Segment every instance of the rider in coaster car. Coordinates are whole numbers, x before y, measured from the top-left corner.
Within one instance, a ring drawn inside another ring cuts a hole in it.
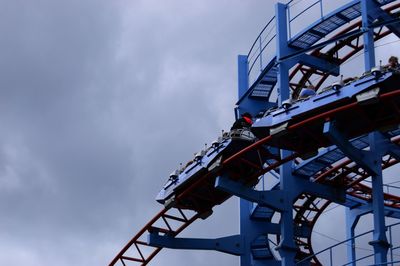
[[[315,89],[316,88],[312,85],[311,85],[307,86],[308,87],[302,89],[299,95],[299,99],[304,99],[315,95],[316,94]]]
[[[386,68],[389,70],[398,70],[399,66],[398,58],[395,56],[391,56],[388,61],[388,65],[387,63]]]
[[[235,121],[231,128],[231,130],[237,129],[250,128],[253,123],[252,119],[252,115],[250,113],[246,112],[244,113],[243,113],[239,119]]]

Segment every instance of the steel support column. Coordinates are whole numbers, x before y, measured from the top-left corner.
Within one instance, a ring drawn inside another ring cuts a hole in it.
[[[374,226],[373,241],[370,242],[374,249],[374,258],[375,264],[382,264],[387,262],[387,254],[389,246],[386,235],[384,202],[382,167],[381,168],[382,149],[383,149],[382,145],[384,141],[381,137],[380,133],[374,132],[369,135],[370,147],[370,152],[373,159],[373,166],[376,170],[375,171],[376,174],[371,176],[372,180],[372,198],[373,214]]]
[[[275,233],[278,228],[274,228],[273,224],[260,221],[256,221],[251,218],[252,213],[254,209],[254,204],[251,202],[240,198],[240,234],[243,238],[243,242],[244,252],[240,256],[240,266],[262,266],[266,265],[277,266],[281,264],[277,261],[271,255],[271,258],[262,260],[258,260],[253,256],[252,251],[252,243],[261,235],[267,235],[269,231]]]
[[[292,208],[293,200],[293,177],[291,173],[292,171],[292,162],[287,162],[280,167],[280,188],[284,193],[285,197],[283,205],[284,209],[281,213],[281,242],[279,243],[278,250],[282,258],[281,264],[286,266],[295,264],[295,256],[297,251],[297,247],[294,241],[294,233],[293,212]],[[277,54],[277,60],[279,65],[278,70],[278,81],[279,95],[278,100],[280,106],[285,100],[290,99],[289,80],[289,76],[290,62],[281,59],[289,54],[287,24],[287,6],[281,3],[276,4]],[[281,159],[289,156],[291,152],[285,150],[281,150]]]
[[[238,55],[238,99],[239,99],[245,94],[248,89],[249,85],[248,72],[248,59],[246,55]]]
[[[253,234],[252,234],[251,230],[252,226],[250,218],[252,206],[253,204],[250,202],[241,198],[239,203],[240,205],[240,235],[244,235],[245,241],[244,246],[245,244],[245,251],[240,257],[240,265],[243,266],[252,266],[252,259],[250,249],[250,245],[249,241]]]
[[[281,105],[283,100],[284,101],[290,98],[289,81],[289,73],[290,67],[289,62],[281,59],[289,54],[290,50],[288,46],[287,20],[286,5],[277,2],[276,7],[276,28],[277,32],[276,36],[277,44],[277,60],[279,65],[278,68],[278,92],[279,96],[278,101],[279,105]]]
[[[354,240],[355,234],[355,228],[359,220],[359,216],[353,216],[351,210],[348,208],[346,208],[346,231],[347,239],[351,239],[349,244],[347,246],[347,251],[348,261],[346,262],[350,263],[351,262],[350,266],[356,266],[355,259],[356,261],[355,242],[355,238]]]
[[[365,31],[363,35],[364,45],[364,49],[365,71],[368,71],[375,67],[375,53],[374,44],[373,27],[372,29],[371,25],[373,22],[373,12],[374,8],[373,1],[369,0],[361,0],[362,22],[362,26]]]
[[[238,100],[246,93],[249,87],[248,66],[248,57],[245,55],[238,55]],[[241,111],[239,107],[235,107],[235,117],[237,120],[240,116],[240,113],[242,113],[245,111]]]

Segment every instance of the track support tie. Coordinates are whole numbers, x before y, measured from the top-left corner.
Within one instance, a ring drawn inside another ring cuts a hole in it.
[[[285,196],[282,190],[259,191],[255,190],[248,187],[238,182],[233,181],[227,177],[223,176],[216,177],[215,185],[215,189],[216,188],[249,201],[258,203],[259,205],[268,207],[276,211],[280,211],[280,212],[284,210],[284,202]]]
[[[176,238],[171,236],[165,235],[160,235],[159,232],[154,231],[149,233],[148,238],[148,243],[150,246],[162,248],[180,249],[201,250],[210,250],[217,251],[233,255],[240,255],[244,254],[244,238],[239,235],[234,235],[220,238],[212,239],[186,238]]]
[[[322,184],[313,182],[299,178],[295,178],[294,181],[296,191],[297,189],[296,194],[298,195],[302,193],[306,193],[320,197],[331,201],[339,204],[343,204],[345,201],[346,197],[345,190],[342,188],[338,187],[334,187],[327,185]]]

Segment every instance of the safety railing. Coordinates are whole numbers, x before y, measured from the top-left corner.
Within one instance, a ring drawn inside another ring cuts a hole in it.
[[[275,40],[276,34],[276,27],[275,16],[273,16],[264,27],[253,43],[247,55],[248,59],[248,64],[249,68],[248,72],[249,80],[250,84],[254,82],[257,78],[268,62],[269,63],[276,54],[276,44]]]
[[[290,39],[302,30],[304,29],[304,25],[310,24],[322,18],[326,14],[341,6],[345,3],[352,2],[349,0],[338,0],[334,1],[320,0],[289,0],[287,4],[288,28],[289,38]],[[276,23],[275,16],[273,16],[264,27],[253,43],[247,55],[248,59],[248,70],[249,84],[252,84],[259,76],[264,69],[276,55]]]
[[[289,39],[290,39],[304,29],[304,25],[308,25],[317,21],[324,18],[323,17],[327,14],[348,3],[354,2],[350,0],[338,0],[334,1],[322,0],[292,0],[287,3],[288,29]]]
[[[296,265],[303,265],[309,261],[316,256],[324,265],[334,266],[333,265],[349,266],[350,265],[377,265],[373,263],[374,249],[355,245],[356,240],[360,240],[363,236],[364,237],[368,235],[372,236],[373,230],[369,230],[352,238],[347,239],[320,251],[297,262]],[[400,222],[386,226],[387,236],[388,234],[388,240],[390,245],[388,255],[388,262],[380,265],[386,265],[390,266],[399,265],[400,254],[396,252],[400,251],[400,244],[394,242],[399,240],[392,237],[398,234],[392,233],[394,232],[398,233],[400,229]],[[344,256],[339,255],[348,247],[352,247],[357,250],[365,251],[363,255],[351,261],[343,263]],[[340,249],[341,250],[335,253],[336,249]]]
[[[396,184],[400,184],[400,181],[394,181],[389,183],[383,184],[383,189],[384,193],[390,194],[393,195],[400,195],[400,186]],[[369,183],[369,186],[371,186],[372,182],[369,180],[365,180],[362,182]]]

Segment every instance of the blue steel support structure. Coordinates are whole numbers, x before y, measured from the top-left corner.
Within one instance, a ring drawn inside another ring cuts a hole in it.
[[[248,57],[245,55],[239,55],[238,58],[238,99],[239,99],[244,95],[247,90],[249,86],[248,73]]]
[[[272,254],[257,254],[257,251],[251,252],[254,243],[260,235],[265,235],[272,230],[276,234],[277,225],[272,223],[267,219],[258,219],[258,221],[252,218],[254,207],[253,201],[257,204],[269,205],[274,209],[282,210],[282,205],[276,201],[282,198],[275,195],[281,191],[266,191],[262,193],[253,190],[247,189],[241,185],[230,182],[225,178],[221,177],[217,179],[216,186],[218,188],[240,197],[240,233],[244,238],[245,252],[241,256],[240,262],[242,266],[273,265],[281,264],[273,258]],[[238,99],[242,98],[249,88],[248,71],[248,57],[240,54],[238,57]],[[249,111],[254,114],[258,111],[259,103],[255,102],[241,104],[240,108],[236,108],[235,114],[236,118],[240,117],[240,114],[246,111]],[[285,223],[287,232],[291,231],[291,235],[285,238],[287,243],[287,238],[293,240],[293,217],[289,223]],[[288,73],[289,69],[279,72],[286,76],[286,82],[288,85]],[[287,85],[286,94],[289,99],[289,89]],[[294,261],[295,252],[292,252]],[[291,203],[289,207],[291,215]],[[284,13],[286,12],[285,5],[284,7]],[[286,44],[287,42],[287,32],[286,34]],[[265,103],[266,106],[271,103]],[[263,244],[268,246],[268,243]],[[283,64],[281,68],[283,70]]]
[[[248,70],[248,57],[245,55],[239,55],[238,58],[238,99],[239,99],[245,94],[248,89],[249,85]],[[235,117],[237,120],[240,116],[240,112],[239,108],[235,108]]]
[[[375,1],[367,0],[361,0],[362,21],[362,25],[364,32],[363,36],[364,42],[364,53],[365,67],[365,71],[371,70],[375,65],[375,51],[374,46],[373,29],[371,26],[375,17],[373,15],[375,7],[373,3]]]
[[[373,241],[369,242],[373,246],[375,255],[374,260],[375,264],[382,264],[387,262],[387,253],[389,246],[386,236],[385,224],[384,205],[383,186],[381,162],[383,156],[381,147],[378,145],[383,142],[379,132],[374,132],[369,135],[370,149],[370,156],[372,160],[372,166],[375,171],[371,173],[372,181],[372,196],[373,214],[374,228]],[[372,27],[373,19],[373,14],[382,10],[374,5],[374,1],[366,0],[361,0],[362,20],[362,25],[365,30],[363,37],[364,39],[364,50],[365,70],[367,71],[375,67],[375,59],[374,36],[373,38],[374,31]]]
[[[346,231],[347,239],[351,239],[349,244],[347,246],[347,254],[348,260],[352,261],[351,262],[350,266],[356,266],[356,261],[355,263],[356,258],[355,243],[355,238],[354,240],[355,234],[355,228],[361,216],[361,215],[354,213],[356,212],[349,208],[346,208]]]
[[[257,227],[254,223],[250,218],[253,207],[253,203],[243,198],[240,198],[239,203],[239,212],[240,218],[239,222],[240,230],[240,235],[245,236],[244,241],[244,245],[246,248],[247,252],[243,252],[240,256],[240,264],[243,266],[249,266],[253,265],[253,261],[250,251],[251,241],[257,237],[257,230],[253,230]],[[249,85],[248,74],[248,57],[244,55],[238,55],[238,100],[245,94],[248,89]],[[235,118],[238,119],[241,113],[245,112],[247,105],[243,109],[235,108]],[[218,185],[219,178],[217,182]]]
[[[291,161],[284,164],[280,167],[280,189],[285,192],[284,207],[283,211],[281,213],[281,242],[279,243],[278,250],[282,258],[281,265],[294,265],[295,257],[297,250],[296,244],[294,242],[294,232],[293,213],[292,206],[294,198],[293,188],[292,163]],[[290,50],[288,46],[287,15],[286,5],[277,2],[276,7],[277,51],[278,73],[278,86],[279,94],[278,101],[279,105],[290,98],[289,79],[290,61],[281,59],[290,54]],[[281,158],[284,158],[290,155],[290,152],[285,150],[281,150]]]
[[[382,152],[382,146],[383,140],[378,132],[374,132],[369,135],[370,141],[370,152],[373,159],[373,165],[375,169],[375,174],[371,174],[372,180],[372,196],[373,214],[374,228],[373,241],[369,242],[373,246],[375,255],[374,258],[375,264],[382,264],[387,262],[387,254],[389,246],[386,235],[385,219],[384,208],[384,202],[382,172],[381,164]]]
[[[374,235],[373,240],[369,243],[374,247],[375,259],[375,264],[379,264],[386,263],[387,259],[386,256],[389,246],[386,238],[385,229],[384,201],[383,194],[383,187],[381,163],[381,159],[383,154],[384,140],[380,133],[374,132],[369,135],[370,151],[357,150],[337,129],[334,122],[326,122],[324,128],[324,133],[351,159],[370,174],[372,178],[372,206],[374,221]],[[347,224],[351,227],[348,232],[348,238],[354,237],[354,228],[359,220],[352,215],[347,215]],[[352,249],[350,255],[354,258],[354,249]],[[357,214],[359,217],[361,214]]]
[[[279,189],[266,191],[258,191],[233,181],[223,175],[216,178],[215,187],[236,196],[240,197],[240,235],[236,235],[214,239],[178,238],[160,235],[157,231],[150,232],[148,242],[151,246],[184,249],[214,250],[239,256],[241,266],[282,265],[295,265],[295,257],[299,249],[294,240],[302,230],[306,232],[307,228],[299,228],[295,226],[293,215],[293,203],[297,196],[305,192],[334,202],[343,203],[345,198],[345,190],[311,182],[293,175],[293,162],[289,161],[280,166],[279,176],[280,180]],[[381,163],[383,154],[390,153],[396,158],[400,160],[400,150],[381,134],[376,132],[369,134],[370,151],[366,151],[355,148],[352,144],[340,131],[333,121],[327,121],[324,126],[324,134],[348,157],[370,174],[372,178],[372,203],[351,209],[346,209],[348,238],[353,238],[355,228],[361,216],[372,212],[374,219],[374,229],[373,240],[369,243],[374,247],[375,257],[375,264],[384,264],[387,260],[387,253],[389,245],[386,239],[382,173]],[[275,7],[276,17],[276,64],[278,71],[277,75],[278,105],[291,98],[289,86],[289,71],[296,63],[300,63],[335,76],[339,76],[339,65],[305,53],[314,48],[338,41],[354,35],[363,35],[364,47],[365,70],[369,72],[375,65],[373,22],[377,19],[387,20],[391,18],[372,0],[360,0],[362,13],[362,30],[338,36],[330,40],[302,50],[289,46],[288,29],[287,5],[278,2]],[[238,55],[238,99],[244,98],[249,90],[248,57],[244,55]],[[236,107],[235,112],[236,119],[242,113],[248,111],[254,114],[258,111],[261,105],[270,106],[270,102],[258,102],[250,100]],[[280,242],[276,248],[282,258],[280,262],[272,255],[269,246],[267,234],[274,234],[280,237]],[[355,261],[355,245],[354,240],[348,248],[348,256],[351,261]],[[269,213],[280,212],[280,224],[272,223]],[[291,155],[291,151],[281,150],[280,155],[282,159]],[[257,210],[262,209],[261,215],[257,214]],[[400,35],[400,31],[392,30],[396,34]]]

